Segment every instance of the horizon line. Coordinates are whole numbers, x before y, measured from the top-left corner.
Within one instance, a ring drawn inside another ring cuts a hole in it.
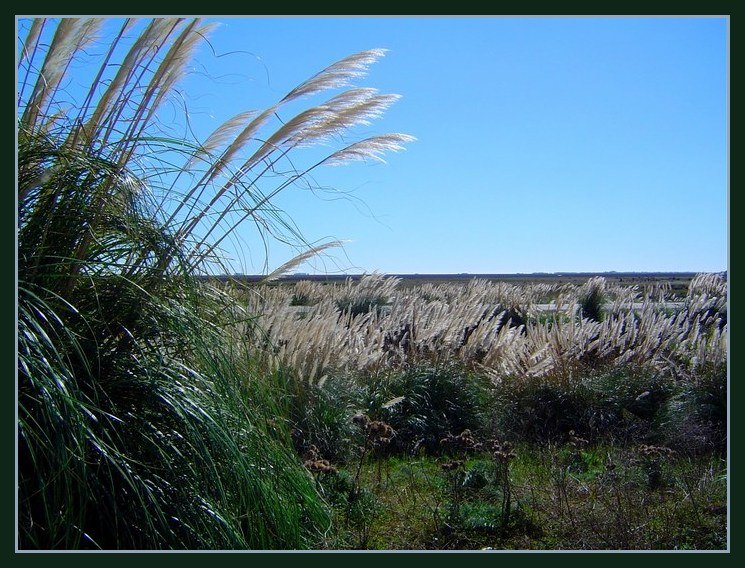
[[[626,276],[688,276],[707,273],[719,273],[728,274],[728,269],[713,271],[617,271],[613,270],[603,271],[573,271],[539,272],[479,273],[462,272],[456,273],[421,273],[417,272],[407,273],[382,272],[378,271],[349,273],[320,273],[298,272],[285,274],[275,279],[319,278],[359,278],[363,276],[377,274],[387,277],[418,278],[461,278],[488,277],[492,278],[501,277],[542,276],[564,277],[575,276],[601,276],[608,275],[621,277]],[[266,278],[266,274],[250,274],[235,272],[234,273],[206,274],[201,276],[207,277],[228,278],[233,277],[258,279]]]

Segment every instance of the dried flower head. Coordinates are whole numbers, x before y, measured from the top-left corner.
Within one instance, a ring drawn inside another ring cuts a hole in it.
[[[644,456],[649,457],[653,457],[670,456],[675,452],[669,447],[649,445],[644,444],[639,446],[638,451]]]
[[[318,449],[316,445],[312,445],[303,453],[303,460],[308,461],[314,461],[320,458],[320,454]]]
[[[394,436],[394,431],[392,427],[384,422],[380,421],[373,421],[367,424],[367,433],[373,441],[385,441],[384,443],[390,440]]]
[[[392,427],[383,421],[374,421],[364,414],[360,413],[353,416],[352,421],[360,427],[363,428],[369,441],[381,445],[390,442],[395,433]]]
[[[479,450],[483,445],[475,439],[469,429],[465,429],[461,434],[454,436],[450,433],[444,438],[440,440],[440,445],[449,451],[463,453]]]
[[[508,462],[515,458],[517,455],[512,444],[508,441],[502,442],[495,440],[492,443],[493,456],[496,460]]]
[[[306,460],[303,465],[310,471],[314,473],[337,473],[338,471],[328,460],[324,459],[318,459],[314,460]]]
[[[452,460],[441,464],[441,468],[445,471],[451,471],[459,468],[463,466],[464,462],[463,460]]]

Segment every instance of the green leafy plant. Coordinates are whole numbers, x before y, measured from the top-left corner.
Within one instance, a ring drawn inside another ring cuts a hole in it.
[[[594,442],[602,440],[613,440],[623,443],[639,442],[661,435],[661,421],[666,405],[676,390],[670,377],[629,367],[615,369],[578,369],[573,376],[550,374],[539,377],[515,377],[503,381],[494,388],[496,421],[500,430],[527,440],[564,442],[571,432]]]

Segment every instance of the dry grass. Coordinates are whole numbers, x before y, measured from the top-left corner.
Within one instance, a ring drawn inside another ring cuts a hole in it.
[[[293,287],[257,287],[245,294],[248,311],[258,315],[258,326],[267,332],[268,344],[265,354],[271,365],[289,366],[308,382],[315,383],[332,371],[372,371],[422,362],[455,360],[487,373],[495,382],[509,376],[571,375],[578,366],[633,367],[673,373],[695,373],[698,368],[726,363],[728,326],[726,320],[727,282],[717,274],[698,275],[691,284],[689,294],[673,307],[658,302],[665,290],[616,286],[594,281],[593,286],[602,285],[607,300],[602,321],[579,317],[576,307],[587,286],[515,285],[474,280],[466,286],[454,284],[428,285],[403,289],[396,279],[368,274],[357,284],[323,284],[304,281]],[[339,305],[355,300],[362,303],[383,297],[389,301],[383,308],[356,315],[339,310]],[[302,296],[309,305],[290,307],[292,295]],[[549,311],[538,307],[549,298],[555,298]]]

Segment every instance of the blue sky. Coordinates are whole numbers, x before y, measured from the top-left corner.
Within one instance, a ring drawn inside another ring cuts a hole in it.
[[[361,211],[351,201],[326,202],[300,193],[283,195],[282,203],[310,241],[331,237],[351,240],[343,255],[334,254],[343,269],[397,273],[671,270],[713,271],[727,268],[727,20],[696,18],[377,18],[283,18],[227,19],[211,38],[216,50],[246,49],[256,57],[241,57],[252,86],[247,101],[235,96],[235,105],[250,104],[253,90],[271,90],[277,97],[316,70],[350,53],[375,47],[391,49],[361,83],[404,96],[368,132],[401,131],[418,137],[405,152],[388,155],[386,165],[353,164],[340,171],[318,171],[316,180],[350,192],[365,204]],[[284,250],[275,248],[272,263],[280,264]],[[334,263],[317,264],[317,270],[336,270]]]
[[[308,77],[347,55],[376,47],[390,50],[356,85],[403,95],[379,121],[349,134],[350,141],[368,135],[402,131],[418,138],[405,151],[386,155],[387,164],[356,163],[340,168],[322,168],[314,171],[312,182],[339,193],[287,190],[276,200],[312,244],[331,239],[348,239],[346,246],[297,269],[304,272],[491,273],[590,271],[718,271],[728,268],[727,181],[727,22],[726,18],[412,17],[281,17],[224,17],[210,37],[211,49],[202,49],[183,89],[194,129],[204,135],[240,111],[266,108]],[[265,252],[260,240],[246,227],[243,247],[229,250],[236,272],[255,273],[264,270]],[[269,243],[269,268],[277,267],[298,252],[280,243]]]

